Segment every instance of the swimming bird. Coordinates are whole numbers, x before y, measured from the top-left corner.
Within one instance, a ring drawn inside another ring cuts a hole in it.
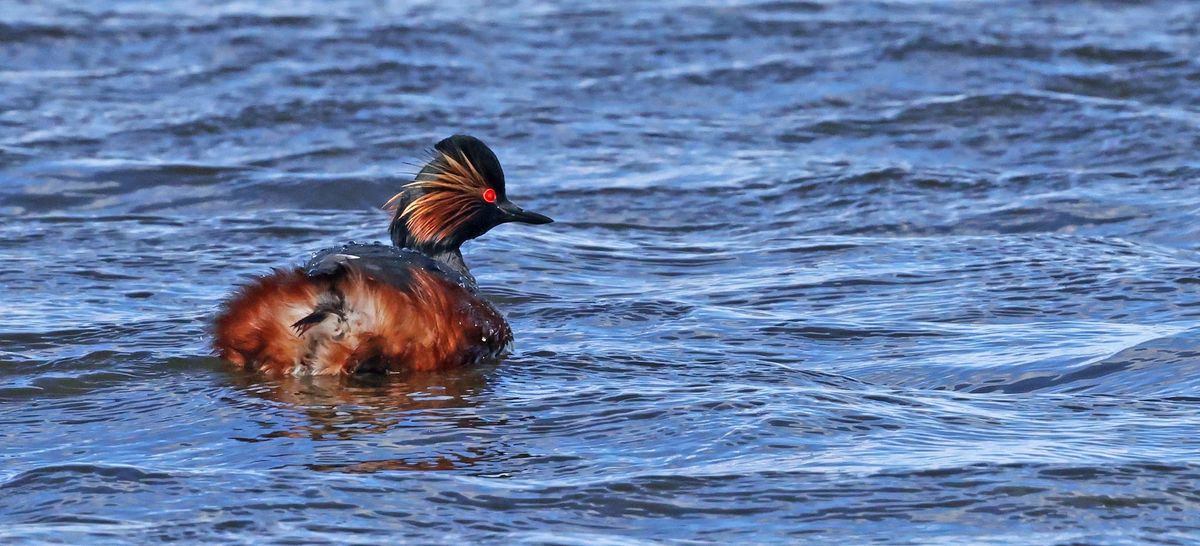
[[[461,255],[460,246],[503,223],[547,224],[552,219],[520,208],[507,199],[503,169],[493,151],[477,138],[457,134],[435,144],[433,158],[384,207],[393,212],[389,230],[392,245],[350,243],[317,252],[303,267],[278,270],[239,289],[224,305],[214,324],[214,348],[219,356],[239,366],[270,374],[331,375],[367,372],[431,371],[466,365],[498,357],[512,341],[511,330],[501,314],[478,294],[477,285]]]

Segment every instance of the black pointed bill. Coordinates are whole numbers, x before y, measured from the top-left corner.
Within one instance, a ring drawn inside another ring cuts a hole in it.
[[[506,201],[497,206],[504,214],[503,218],[505,222],[518,222],[530,224],[546,224],[554,221],[550,218],[540,214],[524,210],[510,202]]]

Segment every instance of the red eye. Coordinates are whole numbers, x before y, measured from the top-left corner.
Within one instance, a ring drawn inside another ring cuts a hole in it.
[[[496,192],[492,188],[488,188],[483,191],[482,197],[485,202],[490,203],[495,203],[497,199]]]

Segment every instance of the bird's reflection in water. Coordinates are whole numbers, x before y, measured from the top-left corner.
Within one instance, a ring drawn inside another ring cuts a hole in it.
[[[273,421],[264,425],[285,427],[250,438],[237,438],[246,442],[264,442],[279,438],[306,439],[313,443],[318,461],[302,465],[313,470],[361,473],[408,470],[453,470],[507,457],[490,442],[479,446],[480,438],[489,437],[488,429],[501,423],[479,417],[475,411],[493,365],[434,373],[317,377],[289,377],[271,378],[234,372],[230,376],[234,386],[247,396],[272,402]],[[406,457],[348,461],[355,453],[382,452],[406,452]],[[340,444],[337,450],[321,449],[330,443]]]

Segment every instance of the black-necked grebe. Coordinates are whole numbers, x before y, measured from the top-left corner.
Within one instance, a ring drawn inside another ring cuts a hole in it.
[[[498,356],[512,340],[510,328],[497,310],[477,295],[476,284],[460,253],[461,244],[507,222],[543,224],[553,221],[545,216],[523,210],[506,199],[504,174],[496,156],[481,140],[458,134],[437,143],[434,158],[384,206],[395,212],[389,229],[393,245],[352,243],[318,252],[303,268],[279,270],[244,287],[228,301],[216,320],[214,346],[219,355],[235,364],[273,374],[326,375],[373,371],[430,371],[469,364]]]

